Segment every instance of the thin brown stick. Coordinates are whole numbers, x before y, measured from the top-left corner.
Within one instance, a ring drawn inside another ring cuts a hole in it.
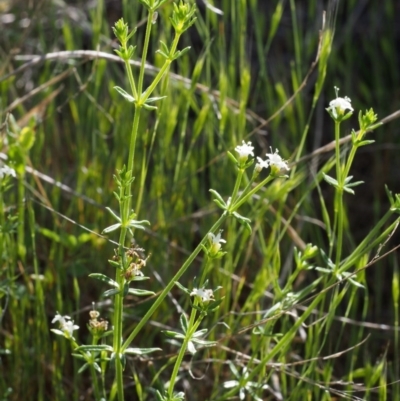
[[[5,113],[8,113],[15,109],[18,106],[23,103],[27,100],[48,87],[55,84],[64,79],[73,73],[73,68],[70,68],[46,82],[39,86],[35,88],[31,91],[22,97],[16,99],[5,109]]]

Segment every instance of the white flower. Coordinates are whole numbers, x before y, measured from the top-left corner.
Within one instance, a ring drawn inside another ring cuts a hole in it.
[[[239,161],[247,161],[248,156],[254,156],[253,149],[254,151],[254,148],[250,142],[245,143],[245,141],[242,141],[242,145],[236,147],[235,150],[239,155]]]
[[[331,113],[334,118],[337,119],[345,114],[346,110],[353,112],[354,110],[351,104],[351,99],[346,96],[345,98],[338,97],[338,94],[339,88],[335,87],[336,95],[337,97],[329,103],[329,108],[328,106],[327,111]]]
[[[67,332],[68,332],[69,336],[71,336],[72,338],[73,332],[73,331],[79,329],[79,326],[76,325],[75,326],[73,321],[69,320],[70,321],[66,321],[63,327],[63,330]]]
[[[52,323],[54,323],[58,321],[59,321],[61,326],[64,324],[65,324],[66,319],[70,319],[70,317],[68,316],[64,316],[60,315],[57,311],[57,313],[54,318],[53,317]]]
[[[58,321],[60,324],[60,329],[68,334],[69,338],[73,336],[73,331],[79,329],[79,326],[75,325],[74,324],[70,317],[66,315],[64,316],[60,315],[57,311],[57,313],[54,318],[53,317],[52,323],[54,323]]]
[[[194,288],[190,294],[192,296],[197,296],[201,298],[203,302],[207,302],[213,300],[214,298],[213,291],[210,289],[198,289]]]
[[[267,160],[263,160],[259,157],[257,157],[257,162],[255,168],[256,171],[259,172],[264,168],[268,168],[269,166],[269,161]]]
[[[351,102],[350,98],[347,97],[343,98],[338,97],[330,102],[328,110],[330,110],[336,119],[338,117],[338,115],[342,115],[344,114],[346,110],[353,111],[354,111],[353,107],[351,106]]]
[[[221,249],[222,243],[226,243],[226,240],[222,239],[221,236],[222,231],[221,229],[217,235],[214,235],[212,232],[208,233],[208,237],[210,244],[210,249],[209,251],[211,255],[216,255],[219,251]]]
[[[266,155],[268,159],[266,162],[273,168],[278,171],[283,170],[290,170],[286,161],[284,161],[278,153],[280,153],[279,152],[276,148],[275,153],[268,153]],[[271,152],[272,152],[272,148],[271,147]]]
[[[2,179],[6,176],[9,176],[16,177],[16,173],[15,170],[6,165],[5,165],[0,168],[0,179]]]

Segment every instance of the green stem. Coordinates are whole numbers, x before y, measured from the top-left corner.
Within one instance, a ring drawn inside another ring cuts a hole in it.
[[[99,387],[99,383],[97,377],[96,370],[95,370],[93,365],[91,365],[91,372],[93,379],[95,396],[96,400],[100,400],[102,398],[101,393],[103,394],[103,398],[105,399],[105,393],[104,380],[103,378],[104,374],[102,370],[102,377],[101,379],[102,383],[102,388],[100,391]],[[99,341],[99,337],[95,335],[93,335],[92,345],[97,345]]]
[[[135,108],[134,119],[133,121],[131,134],[130,141],[129,153],[128,158],[128,162],[127,171],[131,171],[131,176],[133,175],[134,157],[135,153],[135,149],[138,132],[141,112],[142,111],[142,107],[137,105]],[[131,195],[131,185],[129,185],[126,190],[127,195]],[[130,196],[127,203],[130,205],[131,201],[130,202]],[[128,215],[129,213],[129,208],[128,210]],[[123,218],[122,215],[121,218]]]
[[[95,399],[98,401],[100,401],[101,397],[98,384],[98,379],[96,373],[96,371],[93,365],[94,364],[90,364],[90,369],[93,385],[94,389]]]
[[[157,74],[153,81],[143,94],[141,95],[140,100],[140,105],[143,105],[150,96],[157,86],[158,84],[164,76],[173,60],[172,58],[168,58]],[[172,45],[171,44],[170,55],[171,55],[175,54],[178,43],[179,42],[180,34],[177,33],[174,38]]]
[[[145,37],[142,55],[141,60],[141,64],[138,83],[138,92],[141,96],[142,93],[144,77],[145,70],[145,66],[149,44],[150,35],[153,23],[153,17],[155,12],[154,10],[150,8],[149,11],[147,21]]]
[[[344,177],[345,179],[348,175],[355,156],[356,152],[358,148],[357,143],[355,146],[353,143],[345,168],[344,173]],[[366,133],[366,131],[360,129],[360,131],[358,131],[357,138],[357,140],[361,141],[361,140]]]
[[[175,284],[179,279],[186,271],[195,259],[202,249],[202,245],[205,245],[207,240],[208,240],[208,236],[206,235],[199,244],[172,279],[170,281],[158,297],[154,303],[132,332],[124,343],[121,348],[121,352],[124,352],[136,336],[153,314],[160,305],[171,290]],[[222,224],[228,216],[228,215],[225,211],[217,221],[208,232],[215,232]]]
[[[188,325],[188,329],[185,338],[181,347],[179,353],[175,362],[173,371],[171,375],[170,384],[168,390],[169,397],[172,397],[175,383],[179,370],[189,342],[193,335],[196,331],[200,324],[204,316],[200,314],[200,316],[196,323],[195,322],[196,314],[197,310],[196,308],[199,303],[198,297],[195,297],[194,302],[194,306],[192,309],[191,314]],[[199,288],[202,288],[205,280],[206,274],[211,264],[211,259],[207,258],[207,261],[202,272],[201,278],[199,284]]]
[[[148,49],[154,10],[149,10],[140,71],[139,73],[138,90],[136,88],[131,67],[128,60],[125,60],[125,65],[130,85],[134,98],[136,99],[134,117],[131,133],[127,169],[128,177],[132,179],[133,175],[134,160],[136,143],[139,128],[140,116],[143,105],[154,90],[166,72],[173,59],[167,60],[145,93],[142,93],[145,69],[146,58]],[[115,296],[114,303],[114,323],[113,346],[115,357],[115,379],[117,387],[118,401],[124,401],[123,374],[123,368],[121,358],[127,344],[129,344],[137,333],[147,320],[142,320],[131,335],[132,339],[125,342],[125,346],[122,346],[123,316],[123,295],[120,293]],[[121,231],[120,230],[118,253],[121,258],[121,262],[124,267],[125,264],[125,256],[124,249],[131,206],[131,194],[132,192],[131,183],[122,189],[120,205]],[[121,292],[126,284],[124,278],[117,269],[115,279],[118,284]],[[154,306],[154,311],[175,283],[171,281],[169,289],[164,290]],[[180,34],[176,34],[171,49],[171,55],[175,54]],[[187,269],[188,265],[181,273],[182,274]]]
[[[137,101],[138,97],[138,94],[133,76],[132,69],[131,65],[129,60],[124,60],[125,67],[127,72],[129,82],[132,92],[133,96]]]
[[[121,348],[122,342],[123,316],[123,297],[121,293],[115,295],[114,304],[114,323],[113,346],[115,356],[115,377],[117,386],[118,400],[120,401],[124,401],[123,374],[123,368],[121,360],[122,352]],[[127,232],[127,225],[130,213],[131,199],[131,183],[121,190],[122,194],[120,205],[121,228],[119,240],[119,248],[118,253],[121,258],[123,266],[125,261],[125,254],[124,249]],[[136,107],[132,127],[129,151],[127,172],[130,172],[128,176],[132,177],[133,172],[135,148],[140,118],[141,107]],[[121,291],[123,290],[125,284],[125,280],[119,269],[116,272],[115,280],[118,284]]]
[[[231,204],[234,204],[237,194],[239,190],[243,175],[245,170],[241,168],[239,168],[238,174],[236,180],[233,192],[231,198]]]
[[[237,202],[233,204],[230,208],[231,211],[235,211],[243,204],[253,195],[263,187],[269,182],[273,180],[275,177],[271,175],[270,175],[260,183],[253,188],[252,190],[247,193],[244,192]]]
[[[336,256],[336,267],[338,270],[341,258],[343,239],[344,211],[343,208],[343,184],[344,180],[341,171],[340,145],[340,122],[335,121],[335,137],[336,145],[335,143],[336,151],[336,178],[338,183],[338,187],[336,191],[336,205],[337,227],[337,233]]]
[[[170,384],[168,391],[169,396],[172,397],[175,383],[179,370],[189,342],[193,335],[196,331],[201,322],[202,318],[201,315],[196,324],[194,324],[197,310],[196,309],[197,304],[198,306],[199,301],[197,297],[195,297],[194,302],[194,306],[192,309],[191,314],[188,325],[188,329],[185,338],[181,347],[179,353],[175,362],[173,371],[171,375]],[[211,259],[207,258],[207,262],[202,272],[201,278],[199,282],[199,288],[202,288],[204,283],[207,272],[211,263]]]
[[[24,179],[24,174],[18,177],[18,224],[17,231],[18,253],[19,256],[24,262],[25,258],[24,231],[25,224],[24,223],[24,210],[25,212],[24,203],[25,194]]]
[[[200,324],[202,319],[201,315],[195,324],[196,310],[197,309],[193,308],[191,314],[188,325],[188,329],[185,337],[176,360],[174,366],[173,372],[172,372],[169,386],[168,391],[169,398],[172,398],[174,388],[177,376],[178,376],[180,366],[181,366],[188,344]],[[195,305],[196,307],[199,301],[195,298]]]

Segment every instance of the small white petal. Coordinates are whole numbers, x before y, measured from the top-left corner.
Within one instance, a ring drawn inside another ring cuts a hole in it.
[[[254,156],[253,149],[254,151],[254,148],[251,144],[251,142],[246,143],[243,141],[242,140],[242,145],[236,147],[235,150],[239,155],[239,159],[242,160],[246,160],[250,155],[253,156]]]
[[[240,383],[236,380],[230,380],[232,381],[228,381],[224,383],[223,382],[223,387],[226,388],[231,388],[235,387]]]
[[[78,327],[80,326],[74,325],[74,323],[68,315],[63,316],[61,315],[57,312],[56,316],[53,318],[52,323],[59,322],[61,330],[68,333],[71,338],[74,331],[80,328]]]
[[[210,289],[198,289],[194,288],[190,294],[192,296],[197,296],[201,298],[203,302],[207,302],[213,300],[214,298],[213,291]]]
[[[336,119],[340,116],[344,115],[347,109],[351,112],[355,111],[354,110],[351,104],[351,99],[347,97],[341,98],[342,97],[337,97],[337,98],[331,101],[327,110],[331,112],[334,118]]]
[[[290,170],[286,161],[283,160],[279,154],[279,152],[276,148],[275,153],[266,154],[267,158],[269,159],[268,162],[271,167],[275,167],[280,170]],[[271,151],[272,153],[272,148]]]
[[[11,176],[15,178],[16,177],[16,173],[14,169],[11,168],[7,165],[5,165],[0,168],[0,179],[2,179],[6,176]]]
[[[217,235],[215,235],[212,233],[210,231],[209,235],[208,233],[211,243],[214,244],[226,243],[226,240],[222,239],[221,236],[222,230],[220,230]]]
[[[188,347],[187,345],[189,353],[191,353],[193,356],[196,352],[196,349],[194,343],[191,341],[188,342]]]
[[[65,320],[63,316],[61,316],[57,311],[57,313],[54,318],[53,317],[52,323],[54,323],[58,321],[61,321],[59,322],[64,323]]]
[[[264,168],[268,168],[270,163],[269,162],[268,160],[263,160],[259,157],[257,157],[257,160],[256,167],[255,167],[257,171],[261,171]]]

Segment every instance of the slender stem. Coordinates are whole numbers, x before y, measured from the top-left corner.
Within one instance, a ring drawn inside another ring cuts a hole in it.
[[[163,65],[151,84],[141,96],[140,100],[140,104],[143,105],[153,92],[160,81],[164,76],[173,60],[172,58],[168,58]],[[174,55],[175,54],[178,43],[179,42],[180,34],[176,33],[170,50],[170,55]]]
[[[25,248],[24,233],[25,223],[24,214],[25,210],[24,205],[25,191],[24,182],[24,175],[18,176],[18,224],[17,228],[18,250],[18,254],[21,259],[25,261]]]
[[[91,371],[92,380],[94,387],[95,399],[98,401],[100,400],[100,393],[98,384],[98,380],[94,366],[93,355],[89,356],[84,352],[81,351],[80,354],[83,356],[85,360],[89,365],[90,373]],[[70,337],[71,346],[72,350],[74,350],[80,346],[78,344],[73,337],[71,339]],[[92,343],[93,345],[97,344],[97,342],[93,336],[93,340]]]
[[[113,346],[115,356],[115,367],[116,371],[115,375],[116,379],[118,398],[119,401],[124,401],[123,374],[123,368],[121,359],[122,353],[121,347],[122,343],[123,315],[123,297],[121,293],[115,295],[114,304],[114,323]],[[125,256],[124,249],[127,232],[127,225],[130,213],[131,197],[131,184],[121,189],[120,215],[122,227],[121,228],[119,240],[119,249],[118,253],[121,258],[123,266],[125,261]],[[131,133],[128,160],[128,168],[127,166],[128,177],[132,177],[133,171],[135,148],[140,118],[141,107],[136,107],[135,110]],[[121,291],[123,290],[125,284],[125,280],[119,269],[116,272],[115,280],[118,284]]]
[[[200,314],[200,316],[196,323],[195,322],[196,314],[199,301],[198,297],[195,297],[194,302],[194,306],[192,309],[190,318],[188,324],[188,329],[185,338],[181,347],[179,353],[175,362],[173,371],[171,375],[170,383],[168,391],[169,396],[172,397],[173,392],[176,379],[184,356],[189,342],[193,335],[196,331],[202,320],[204,316]],[[202,272],[201,278],[199,284],[199,288],[202,288],[203,284],[205,280],[206,274],[211,264],[211,259],[207,258],[207,261]]]
[[[344,213],[343,208],[343,177],[341,171],[340,145],[340,122],[335,121],[335,130],[336,152],[336,177],[338,184],[337,188],[336,193],[337,230],[336,258],[336,267],[338,270],[339,266],[341,257],[342,250],[343,236]]]
[[[231,198],[231,204],[234,204],[237,194],[239,190],[243,175],[245,170],[243,168],[239,168],[238,174],[236,180],[233,192]]]
[[[133,174],[134,159],[136,142],[137,138],[140,119],[142,108],[141,106],[136,106],[135,109],[130,140],[130,145],[129,149],[128,162],[127,171],[131,171],[131,174]],[[131,185],[129,185],[126,192],[130,195],[131,191]],[[129,205],[130,203],[130,197],[129,199]]]
[[[130,64],[130,60],[124,60],[125,67],[127,72],[129,82],[132,92],[134,98],[136,99],[138,98],[138,94],[133,76],[132,70],[132,66]]]
[[[177,376],[178,376],[180,366],[181,366],[188,344],[201,322],[202,318],[201,315],[195,324],[196,310],[197,309],[193,308],[191,314],[188,325],[188,329],[185,337],[176,360],[174,366],[173,372],[172,372],[169,386],[168,390],[168,394],[171,399],[172,397],[174,388]],[[197,306],[199,300],[195,299],[195,306]]]
[[[356,152],[358,148],[357,143],[355,146],[353,143],[345,168],[344,173],[344,177],[345,179],[348,175],[355,156]],[[359,129],[361,130],[358,132],[357,139],[360,140],[361,140],[366,133],[366,132],[367,131]]]
[[[147,21],[145,37],[142,55],[141,60],[141,64],[138,83],[138,92],[141,96],[142,93],[144,77],[145,70],[145,66],[149,44],[150,35],[153,23],[153,17],[155,12],[154,10],[150,8],[149,11]]]
[[[195,333],[203,318],[201,314],[195,325],[196,308],[199,303],[198,297],[195,297],[194,302],[194,306],[192,309],[190,318],[188,324],[188,329],[184,340],[180,349],[179,353],[175,362],[173,371],[171,375],[170,384],[168,389],[168,393],[170,397],[172,397],[175,383],[179,370],[189,342],[193,335]],[[207,257],[207,262],[203,269],[199,283],[199,288],[202,288],[208,270],[211,263],[211,259]]]
[[[232,205],[232,211],[235,211],[243,204],[254,194],[267,184],[268,182],[272,181],[275,177],[271,175],[270,174],[267,178],[257,185],[250,191],[247,193],[243,193],[242,195],[237,202]]]
[[[202,245],[204,245],[208,239],[207,235],[206,235],[185,262],[179,270],[166,286],[157,299],[148,311],[135,328],[121,347],[121,352],[125,351],[130,344],[152,315],[160,305],[171,290],[175,284],[179,279],[186,271],[200,252],[202,249]],[[225,211],[217,221],[208,232],[215,232],[222,224],[228,216],[228,215]]]
[[[127,176],[128,180],[133,177],[133,173],[135,150],[139,126],[141,110],[143,105],[155,88],[166,72],[172,60],[172,58],[166,60],[164,65],[155,78],[146,92],[142,93],[145,69],[145,64],[149,43],[154,10],[149,10],[140,71],[139,75],[138,88],[136,88],[131,67],[128,60],[125,60],[125,65],[130,85],[133,95],[136,100],[135,105],[134,117],[131,131],[127,169]],[[115,296],[114,303],[114,322],[113,349],[115,356],[115,379],[117,387],[118,401],[124,401],[123,374],[123,368],[121,359],[127,343],[128,345],[137,333],[148,319],[143,318],[139,324],[131,335],[132,339],[126,341],[124,346],[122,346],[123,316],[123,300],[122,291],[126,283],[125,279],[117,269],[115,279],[118,284],[121,291]],[[118,253],[121,258],[122,267],[125,265],[125,254],[124,249],[131,206],[131,197],[132,189],[130,183],[120,190],[121,199],[120,204],[121,232],[120,230]],[[155,310],[172,287],[175,281],[171,281],[169,288],[167,287],[153,306]],[[176,34],[171,49],[171,55],[175,54],[180,34]],[[186,270],[189,265],[182,269],[182,273]],[[181,276],[175,276],[176,281]],[[150,316],[149,312],[145,317]]]
[[[93,365],[94,364],[90,364],[90,369],[93,385],[94,388],[95,400],[100,401],[101,397],[99,389],[98,380],[96,373],[96,371]]]

